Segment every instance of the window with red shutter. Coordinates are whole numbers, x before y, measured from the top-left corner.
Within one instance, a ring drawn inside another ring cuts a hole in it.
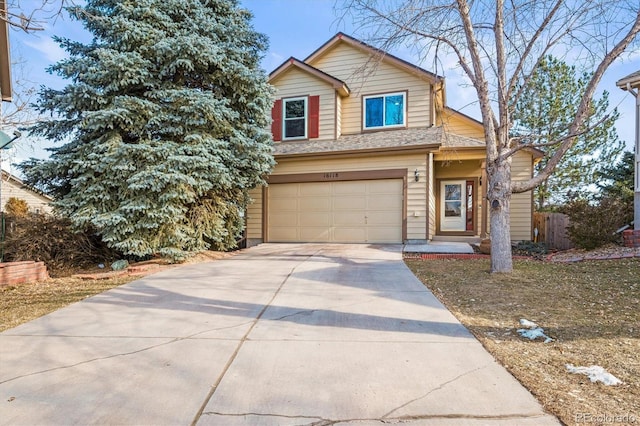
[[[272,109],[272,123],[271,128],[272,136],[274,141],[282,141],[282,99],[276,100]]]
[[[319,138],[319,96],[309,96],[309,108],[308,131],[308,138]]]

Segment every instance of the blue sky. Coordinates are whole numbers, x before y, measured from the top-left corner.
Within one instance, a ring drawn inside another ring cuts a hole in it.
[[[361,38],[348,19],[340,19],[334,8],[334,0],[241,0],[241,4],[254,13],[254,29],[269,36],[270,47],[262,62],[263,68],[269,72],[291,56],[303,59],[340,31]],[[45,72],[47,66],[65,57],[65,52],[51,40],[52,35],[61,35],[74,40],[89,41],[91,37],[77,22],[62,17],[45,25],[45,31],[28,34],[18,31],[11,31],[12,55],[14,60],[23,61],[24,75],[31,82],[57,88],[63,87],[64,81]],[[621,114],[617,124],[618,136],[626,142],[628,149],[632,149],[634,141],[634,98],[614,85],[617,80],[640,69],[640,55],[634,55],[634,59],[615,63],[609,68],[599,89],[610,91],[610,107],[617,107]],[[443,72],[447,79],[447,99],[450,106],[479,119],[474,89],[467,86],[459,68],[453,67]],[[50,145],[45,141],[24,140],[10,153],[12,161],[19,162],[31,156],[44,157],[46,153],[43,148]],[[416,64],[416,59],[406,50],[389,52]],[[428,70],[432,67],[428,64],[417,64]],[[3,168],[9,169],[5,161]],[[17,171],[12,167],[11,172]]]

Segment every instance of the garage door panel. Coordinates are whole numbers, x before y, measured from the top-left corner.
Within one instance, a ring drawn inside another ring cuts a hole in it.
[[[273,216],[274,217],[270,217],[270,222],[271,226],[282,227],[289,227],[293,226],[295,227],[298,223],[298,212],[272,212]]]
[[[303,228],[300,228],[300,241],[309,242],[328,242],[330,239],[330,230],[325,227],[307,227]]]
[[[364,194],[367,190],[367,181],[348,181],[346,182],[334,182],[334,188],[333,193],[337,195],[357,195]]]
[[[335,212],[333,216],[333,222],[335,226],[351,226],[355,225],[357,226],[361,226],[365,225],[365,215],[361,212]]]
[[[325,211],[331,211],[331,199],[324,197],[309,197],[307,198],[300,198],[299,203],[300,211],[316,211],[320,210]]]
[[[269,187],[268,212],[268,241],[277,242],[330,242],[353,243],[398,243],[402,241],[403,184],[401,179],[346,181],[309,183],[274,184]]]
[[[298,200],[295,198],[271,198],[274,202],[273,209],[275,211],[281,212],[292,211],[294,212],[298,210]]]
[[[349,197],[341,196],[336,196],[333,200],[333,204],[334,210],[345,210],[350,211],[359,210],[363,211],[366,207],[367,203],[367,198],[363,196],[353,196]]]
[[[325,183],[306,183],[304,184],[299,184],[299,195],[304,197],[309,196],[326,196],[331,195],[331,187]]]
[[[299,213],[297,223],[301,227],[326,227],[330,226],[331,222],[331,213],[327,212],[305,212],[303,213]]]
[[[334,242],[347,243],[355,243],[364,242],[367,237],[366,230],[361,227],[335,227],[334,230]]]

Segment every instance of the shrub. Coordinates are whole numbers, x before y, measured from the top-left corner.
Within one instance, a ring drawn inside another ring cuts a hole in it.
[[[26,201],[15,197],[10,197],[7,201],[5,205],[5,210],[8,215],[12,216],[23,217],[28,214],[28,205]]]
[[[5,261],[14,261],[31,260],[44,262],[52,276],[61,276],[88,266],[109,262],[119,257],[117,253],[107,247],[98,236],[85,232],[74,232],[68,219],[38,214],[31,214],[24,216],[7,216],[6,229],[6,237],[4,245],[4,254]]]
[[[603,197],[595,204],[591,204],[586,200],[573,200],[565,207],[565,213],[570,217],[570,224],[567,231],[569,237],[577,247],[590,250],[609,243],[620,243],[622,237],[614,232],[631,221],[633,214],[633,206],[626,203],[617,198],[609,197]]]

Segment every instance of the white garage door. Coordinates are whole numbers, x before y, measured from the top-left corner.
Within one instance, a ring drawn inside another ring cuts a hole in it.
[[[269,186],[268,215],[268,241],[273,242],[328,242],[351,243],[400,243],[402,239],[402,209],[403,181],[399,179],[385,179],[383,180],[369,180],[334,182],[274,184]]]

